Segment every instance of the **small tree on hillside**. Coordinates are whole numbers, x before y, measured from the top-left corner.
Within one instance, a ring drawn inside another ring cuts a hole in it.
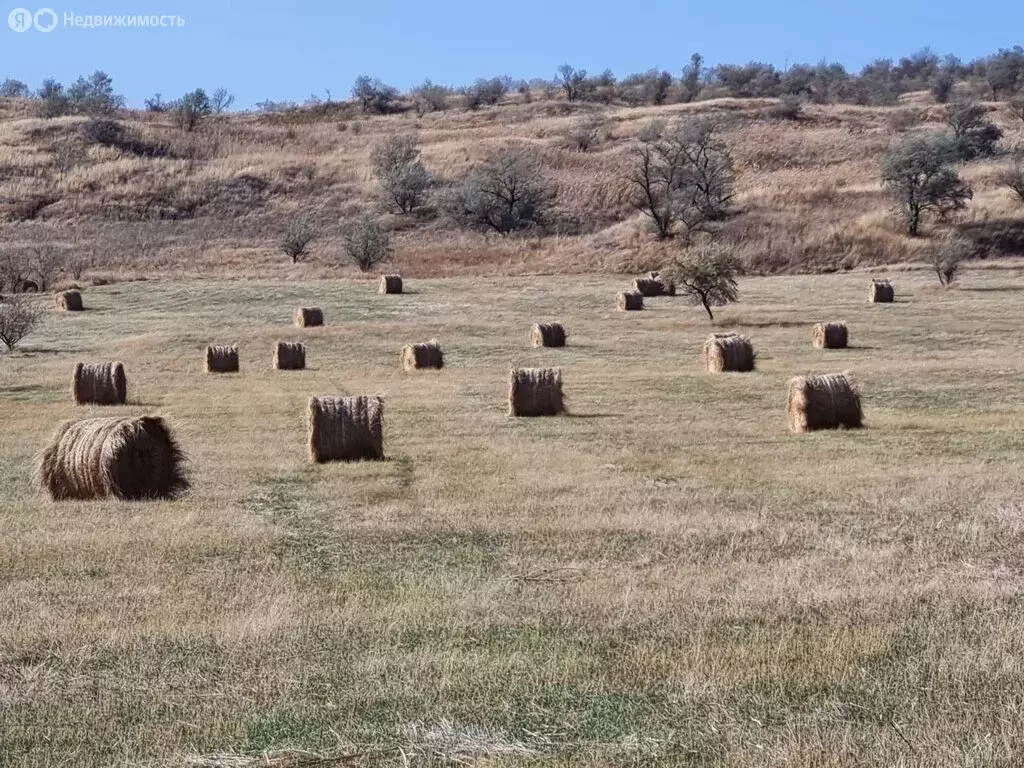
[[[947,139],[940,137],[925,138],[915,137],[905,141],[890,151],[883,160],[882,171],[883,186],[892,200],[910,236],[918,235],[923,214],[930,213],[942,218],[955,211],[963,209],[973,196],[972,190],[950,165],[954,154]]]
[[[1008,163],[998,172],[997,181],[1015,194],[1019,202],[1024,203],[1024,147],[1016,147],[1011,151]]]
[[[229,92],[225,87],[219,87],[214,90],[210,96],[210,105],[214,114],[221,114],[227,111],[233,104],[235,100],[235,96]]]
[[[420,149],[414,135],[399,135],[387,139],[375,147],[371,154],[374,175],[378,178],[382,192],[386,199],[402,213],[412,212],[421,204],[433,182],[432,177],[419,159]]]
[[[289,224],[280,242],[280,248],[291,260],[293,264],[298,263],[307,253],[308,246],[316,237],[316,231],[312,224],[305,219],[297,219]]]
[[[344,249],[350,261],[362,271],[368,271],[378,264],[384,262],[390,257],[391,249],[389,237],[380,224],[368,216],[364,216],[346,227],[343,234]]]
[[[949,286],[955,281],[962,260],[968,257],[971,251],[970,243],[961,238],[953,236],[945,238],[932,248],[929,254],[928,259],[940,282],[944,286]]]
[[[5,297],[0,306],[0,342],[11,352],[21,341],[36,329],[43,317],[43,309],[40,304],[33,302],[23,295],[18,294]]]
[[[605,122],[602,116],[598,115],[591,116],[582,118],[571,123],[565,134],[565,147],[574,151],[585,152],[595,147],[600,141]]]
[[[711,307],[722,306],[738,301],[738,285],[736,279],[741,269],[741,264],[730,248],[714,242],[703,241],[683,250],[681,254],[661,272],[676,284],[677,295],[683,296],[692,304],[702,306],[713,323],[714,317]]]
[[[995,154],[997,143],[1003,135],[1001,129],[986,117],[987,111],[983,106],[975,102],[963,102],[950,105],[947,118],[947,122],[953,132],[953,148],[959,160],[968,161],[981,157],[989,157]]]
[[[397,88],[384,84],[381,80],[362,75],[356,79],[352,89],[352,96],[359,102],[364,113],[385,114],[390,111],[399,94]]]
[[[556,76],[556,82],[565,92],[569,102],[573,102],[579,99],[582,95],[582,91],[587,79],[587,74],[586,70],[578,70],[568,64],[563,64],[558,69]]]
[[[186,132],[194,131],[201,121],[213,113],[213,106],[209,98],[203,89],[196,89],[173,103],[174,118],[179,127]]]
[[[506,149],[496,153],[447,194],[442,201],[443,206],[452,217],[463,224],[505,235],[543,223],[555,196],[554,192],[537,165],[522,150]]]

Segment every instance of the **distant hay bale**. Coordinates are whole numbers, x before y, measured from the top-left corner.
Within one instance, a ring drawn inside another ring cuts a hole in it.
[[[127,385],[124,367],[120,361],[110,363],[77,363],[74,368],[72,390],[74,402],[80,405],[92,404],[97,405],[123,405],[126,401]]]
[[[676,291],[674,283],[670,280],[665,280],[660,277],[658,272],[651,272],[648,277],[634,279],[632,286],[632,291],[639,293],[645,297],[670,296],[674,296]]]
[[[298,327],[307,327],[322,326],[324,322],[323,313],[320,308],[300,308],[295,311],[294,324]]]
[[[402,349],[401,358],[403,367],[406,371],[420,369],[443,369],[443,353],[437,341],[432,340],[426,343],[418,343],[407,345]]]
[[[206,372],[211,373],[239,372],[239,360],[238,347],[233,345],[230,346],[212,345],[207,347],[206,352]]]
[[[301,370],[305,368],[306,364],[306,348],[304,344],[297,342],[277,342],[274,353],[274,368],[277,370]]]
[[[531,339],[533,347],[565,347],[567,335],[563,326],[558,323],[541,323],[533,326],[531,330]]]
[[[393,274],[391,275],[382,275],[379,282],[379,294],[401,294],[403,291],[403,281],[400,275]]]
[[[517,369],[511,369],[509,395],[509,415],[520,417],[554,416],[565,412],[561,370],[552,368],[534,369]]]
[[[753,371],[755,367],[755,354],[752,342],[746,337],[733,333],[713,334],[705,342],[702,355],[707,372],[746,372]]]
[[[869,289],[869,301],[873,303],[890,303],[894,301],[894,289],[888,279],[873,279]]]
[[[364,459],[379,460],[384,458],[383,443],[383,399],[376,396],[353,396],[349,397],[311,397],[308,404],[309,452],[311,460],[318,463],[333,461],[346,461]]]
[[[624,292],[618,294],[616,302],[617,309],[620,311],[636,311],[644,309],[643,296],[641,293],[634,291]]]
[[[827,323],[818,323],[813,327],[812,336],[813,347],[820,349],[835,349],[848,347],[848,331],[847,327],[844,323],[836,322],[829,322]]]
[[[63,311],[81,311],[84,309],[82,296],[79,290],[68,290],[60,292],[55,295],[55,304],[58,310]]]
[[[860,428],[863,421],[859,390],[853,379],[847,374],[828,374],[796,377],[789,380],[788,402],[787,409],[790,429],[794,432],[804,432],[821,429],[850,428]]]
[[[35,478],[40,489],[49,493],[53,500],[82,500],[112,498],[126,500],[177,499],[189,486],[183,470],[184,457],[164,421],[158,417],[115,417],[67,421],[60,425],[39,460]]]

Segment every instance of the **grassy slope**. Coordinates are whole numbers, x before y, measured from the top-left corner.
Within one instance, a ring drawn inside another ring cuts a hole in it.
[[[724,231],[756,271],[811,271],[916,260],[928,241],[904,238],[893,229],[879,185],[879,164],[886,148],[909,132],[943,131],[945,109],[914,93],[899,108],[810,107],[800,123],[766,119],[771,100],[723,100],[655,108],[600,107],[559,102],[512,103],[482,110],[366,118],[347,107],[328,112],[262,116],[238,115],[211,120],[198,135],[182,135],[164,115],[135,115],[128,123],[146,141],[168,143],[174,158],[145,158],[82,143],[76,117],[42,122],[14,103],[0,105],[0,214],[11,220],[33,200],[48,202],[35,219],[4,228],[4,242],[26,247],[45,238],[94,249],[104,270],[117,273],[318,277],[338,275],[340,223],[361,210],[380,210],[368,161],[371,148],[388,134],[417,131],[427,167],[444,180],[456,179],[496,148],[523,146],[542,163],[557,188],[562,234],[505,239],[458,231],[437,218],[393,217],[399,266],[407,275],[426,276],[605,272],[648,267],[663,257],[652,244],[642,216],[631,208],[625,181],[631,141],[649,122],[702,115],[719,119],[736,162],[738,214]],[[961,227],[988,255],[1024,251],[1020,207],[994,183],[995,163],[980,163],[964,170],[976,193]],[[299,213],[313,216],[323,233],[310,262],[293,268],[276,249],[282,231]],[[607,118],[607,138],[594,152],[574,153],[561,146],[572,121],[597,110]],[[1024,126],[1012,124],[1004,105],[992,105],[992,117],[1008,132],[1007,143],[1021,140]]]
[[[641,313],[615,313],[611,302],[620,282],[607,278],[409,281],[410,295],[379,297],[367,283],[174,281],[92,288],[83,314],[49,316],[44,330],[0,367],[0,766],[181,765],[185,755],[305,748],[326,753],[369,750],[363,764],[441,763],[450,757],[489,756],[499,763],[845,766],[1010,765],[1022,748],[1024,686],[1021,593],[1024,345],[1017,330],[1024,275],[1017,269],[973,269],[959,291],[938,292],[925,275],[899,275],[897,304],[868,306],[863,275],[744,279],[742,304],[722,311],[720,326],[751,334],[760,358],[755,374],[711,376],[700,370],[699,349],[709,329],[700,312],[663,298]],[[52,505],[30,490],[32,458],[60,419],[81,414],[67,394],[73,360],[125,360],[131,406],[106,412],[157,412],[170,417],[191,458],[195,491],[178,503]],[[306,462],[303,411],[309,394],[384,393],[389,462],[315,467]],[[785,429],[785,382],[792,374],[846,369],[862,380],[868,430],[792,437]],[[572,416],[512,422],[503,412],[507,371],[512,364],[562,365]],[[450,366],[440,373],[402,374],[397,361],[403,342],[439,338]],[[215,377],[200,372],[207,342],[240,342],[243,374]],[[288,375],[269,370],[273,340],[306,339],[312,368]],[[810,348],[810,324],[831,317],[849,321],[853,348],[826,352]],[[532,350],[525,344],[532,321],[563,319],[571,335],[565,350]],[[328,327],[301,331],[288,326],[293,306],[323,305]]]

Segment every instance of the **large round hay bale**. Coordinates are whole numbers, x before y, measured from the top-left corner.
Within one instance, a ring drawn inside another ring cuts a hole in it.
[[[567,335],[563,326],[558,323],[540,323],[534,325],[531,330],[531,342],[534,347],[565,347]]]
[[[376,396],[352,396],[348,397],[311,397],[308,404],[309,454],[312,461],[319,463],[331,461],[346,461],[364,459],[379,460],[384,458],[383,443],[383,399]]]
[[[402,349],[401,358],[403,368],[407,371],[421,369],[442,369],[444,364],[442,351],[436,339],[425,343],[419,343],[407,345]]]
[[[63,311],[82,311],[84,308],[82,294],[77,290],[68,290],[60,292],[55,295],[55,305],[58,310]]]
[[[562,374],[560,369],[551,368],[514,369],[510,372],[509,403],[509,415],[520,417],[556,416],[566,411],[562,387]]]
[[[836,322],[830,322],[826,323],[818,323],[813,327],[812,336],[812,343],[814,348],[823,349],[835,349],[847,347],[848,341],[848,331],[847,327],[844,323]]]
[[[239,358],[238,347],[234,345],[212,345],[207,347],[206,352],[206,372],[211,373],[239,372]]]
[[[750,338],[732,333],[725,334],[712,334],[704,343],[702,355],[707,372],[749,372],[755,369],[755,352]]]
[[[869,289],[869,301],[872,303],[890,303],[894,301],[894,289],[888,279],[873,279]]]
[[[862,426],[863,418],[859,390],[854,380],[847,374],[827,374],[795,377],[789,381],[787,409],[790,429],[794,432],[804,432],[821,429],[858,428]]]
[[[81,500],[112,498],[127,500],[174,499],[187,489],[188,482],[183,470],[183,456],[166,424],[158,417],[115,417],[63,422],[40,457],[36,474],[37,484],[55,500],[77,499]]]
[[[274,355],[274,368],[277,370],[303,370],[306,366],[306,348],[304,344],[297,342],[277,342],[275,346]]]
[[[88,404],[99,405],[121,405],[126,402],[127,384],[124,366],[120,361],[109,363],[76,363],[73,374],[72,393],[75,404],[83,405]]]
[[[402,276],[395,274],[389,275],[382,275],[379,282],[379,293],[384,294],[401,294],[403,291],[403,285]]]
[[[298,327],[309,327],[322,326],[324,323],[323,311],[319,308],[300,308],[295,311],[294,324]]]
[[[616,300],[616,306],[619,311],[638,311],[644,309],[643,294],[634,291],[619,293]]]

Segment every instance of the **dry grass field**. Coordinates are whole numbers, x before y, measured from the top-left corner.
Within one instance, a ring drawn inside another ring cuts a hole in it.
[[[369,281],[169,280],[95,286],[84,291],[87,312],[49,315],[42,330],[0,362],[0,766],[112,766],[531,765],[856,766],[1013,766],[1024,749],[1024,480],[1024,340],[1019,333],[1024,270],[1017,264],[967,268],[959,290],[939,291],[933,274],[894,272],[895,304],[868,305],[866,273],[743,279],[740,304],[721,310],[715,327],[679,299],[651,299],[645,312],[615,313],[612,302],[628,277],[408,280],[405,296],[381,296]],[[193,489],[179,502],[53,504],[32,489],[33,458],[61,419],[97,413],[165,415],[189,456]],[[385,396],[386,462],[314,465],[307,460],[304,410],[310,394],[378,394]],[[867,429],[792,436],[786,429],[786,381],[795,374],[846,370],[861,381]],[[556,365],[563,368],[569,416],[510,420],[504,400],[511,365]],[[74,361],[122,360],[128,369],[128,407],[75,408],[68,390]],[[748,333],[758,352],[756,373],[711,375],[701,370],[700,347],[712,329]],[[432,338],[445,349],[445,370],[403,373],[398,358],[402,345]],[[850,324],[849,350],[812,350],[811,325],[835,318]],[[241,374],[203,374],[207,343],[239,343]],[[307,371],[272,371],[272,343],[295,339],[309,346]],[[530,349],[529,326],[545,319],[565,322],[570,344],[563,349]],[[298,306],[322,306],[324,328],[290,327]]]

